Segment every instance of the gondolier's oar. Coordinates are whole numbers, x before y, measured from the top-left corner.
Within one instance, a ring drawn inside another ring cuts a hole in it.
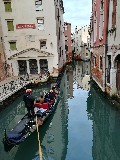
[[[38,137],[39,152],[40,160],[42,160],[42,151],[40,143],[40,137],[38,129],[38,125],[37,114],[36,117],[36,125]]]

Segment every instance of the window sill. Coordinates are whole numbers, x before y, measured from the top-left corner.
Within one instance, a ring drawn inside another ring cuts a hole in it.
[[[36,10],[36,12],[43,11],[43,9],[41,10]]]

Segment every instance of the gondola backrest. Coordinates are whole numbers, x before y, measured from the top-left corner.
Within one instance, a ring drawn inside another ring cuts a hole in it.
[[[49,106],[48,103],[41,103],[43,104],[39,103],[35,103],[35,105],[34,106],[38,108],[41,108],[49,110]]]

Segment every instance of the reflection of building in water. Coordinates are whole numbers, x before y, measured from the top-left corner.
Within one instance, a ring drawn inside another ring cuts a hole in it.
[[[71,66],[68,66],[67,71],[66,75],[67,73],[67,94],[70,96],[68,97],[73,97],[73,70]]]
[[[61,97],[61,100],[57,106],[56,110],[50,125],[46,133],[43,138],[42,143],[41,145],[46,147],[46,151],[49,158],[50,157],[53,159],[60,160],[64,160],[66,156],[67,151],[68,139],[67,121],[68,119],[68,109],[66,105],[65,106],[66,98],[68,97]],[[66,78],[66,74],[65,74],[62,80],[61,85],[61,96],[65,95],[66,93],[66,84],[64,83]]]
[[[89,119],[92,119],[93,121],[93,160],[120,160],[120,150],[119,152],[120,144],[120,113],[111,107],[101,95],[99,95],[98,91],[94,90],[96,89],[92,86],[89,93],[89,97],[87,101],[88,106],[87,107],[88,115]]]
[[[83,63],[79,61],[78,63],[77,61],[76,70],[76,77],[77,87],[82,87],[82,67],[81,63]]]
[[[91,70],[90,65],[90,61],[87,62],[83,62],[82,60],[82,72],[83,76],[86,75],[90,75],[90,68]]]
[[[85,75],[82,80],[82,88],[86,90],[89,90],[90,88],[90,83],[89,85],[90,77],[89,75]]]
[[[80,61],[82,62],[78,62],[76,66],[76,76],[75,74],[76,78],[77,86],[85,89],[89,89],[89,84],[86,82],[89,82],[90,78],[89,74],[90,76],[90,62],[89,61],[87,62]]]

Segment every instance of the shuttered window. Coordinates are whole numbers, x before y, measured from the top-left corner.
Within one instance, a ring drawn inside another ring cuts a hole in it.
[[[17,49],[16,46],[16,42],[9,42],[10,46],[10,49],[13,51]]]
[[[13,20],[8,20],[7,23],[8,31],[14,31],[14,29]]]
[[[12,2],[4,2],[5,10],[5,12],[12,12],[11,3]]]

